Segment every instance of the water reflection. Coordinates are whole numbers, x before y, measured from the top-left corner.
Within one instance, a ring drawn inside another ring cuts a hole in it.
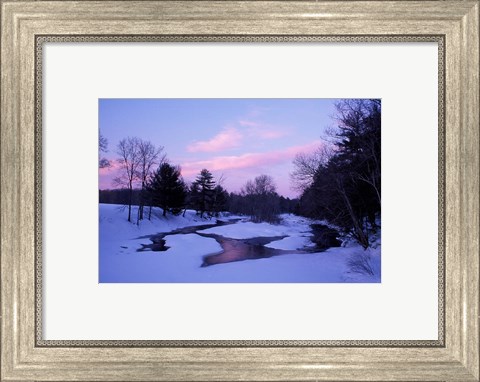
[[[227,238],[217,235],[209,235],[198,233],[202,236],[214,238],[221,246],[224,251],[218,254],[207,255],[203,259],[202,267],[222,263],[237,261],[241,261],[249,259],[255,259],[266,258],[281,254],[292,253],[295,251],[286,251],[265,247],[265,245],[273,241],[282,239],[286,236],[270,237],[261,237],[243,240]]]
[[[203,257],[202,267],[210,266],[217,264],[254,259],[268,258],[274,256],[286,254],[306,254],[314,252],[324,251],[330,247],[338,246],[342,243],[338,240],[338,232],[331,228],[320,224],[312,224],[312,235],[311,240],[316,246],[294,250],[284,250],[271,248],[264,246],[270,243],[282,239],[288,236],[259,237],[244,239],[239,239],[227,238],[220,235],[209,233],[203,233],[202,230],[219,226],[234,224],[242,219],[233,219],[228,221],[217,221],[216,223],[184,227],[168,232],[159,233],[155,235],[149,235],[140,238],[149,238],[153,244],[142,244],[142,248],[138,249],[139,252],[146,251],[166,251],[170,248],[164,244],[166,244],[164,237],[168,235],[198,234],[199,236],[211,238],[215,239],[223,249],[220,253],[209,254]]]

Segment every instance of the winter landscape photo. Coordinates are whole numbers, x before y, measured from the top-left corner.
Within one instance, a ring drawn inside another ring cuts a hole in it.
[[[381,99],[285,99],[99,99],[99,283],[381,283]]]

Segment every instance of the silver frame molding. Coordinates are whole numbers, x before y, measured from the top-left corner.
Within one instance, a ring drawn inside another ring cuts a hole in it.
[[[414,1],[260,1],[32,1],[1,0],[1,83],[0,158],[1,306],[0,381],[203,381],[207,380],[318,381],[480,381],[479,330],[480,181],[479,54],[479,0]],[[403,42],[434,41],[439,45],[439,320],[437,341],[48,341],[42,339],[42,209],[41,205],[42,57],[43,44],[51,42],[90,42],[95,41],[113,42],[210,41],[237,42]]]
[[[36,304],[36,346],[41,347],[196,347],[392,347],[443,347],[445,335],[444,330],[444,303],[445,285],[444,281],[445,249],[445,202],[444,198],[445,174],[444,85],[445,78],[444,57],[444,36],[288,36],[169,36],[87,36],[65,36],[37,36],[35,50],[35,124],[35,188],[35,221],[36,245],[35,258],[36,282],[35,286]],[[42,241],[42,118],[43,104],[42,100],[43,78],[43,44],[48,43],[73,43],[157,42],[202,42],[273,43],[289,42],[306,43],[394,43],[417,42],[434,42],[438,44],[438,111],[438,225],[439,229],[438,246],[438,340],[288,340],[194,340],[182,341],[150,340],[146,341],[126,340],[95,341],[89,340],[44,340],[42,336],[42,310],[43,306],[42,289],[43,284],[42,269],[43,254]]]

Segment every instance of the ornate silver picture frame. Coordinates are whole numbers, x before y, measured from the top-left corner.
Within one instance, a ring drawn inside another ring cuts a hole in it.
[[[479,198],[479,1],[347,2],[263,2],[128,1],[32,2],[2,1],[1,166],[1,333],[1,380],[123,380],[340,380],[423,380],[428,381],[479,380]],[[42,335],[43,283],[42,260],[42,83],[43,48],[45,42],[149,42],[157,42],[387,42],[436,42],[439,48],[438,77],[439,238],[438,249],[438,340],[398,341],[365,340],[239,341],[128,341],[44,340]]]

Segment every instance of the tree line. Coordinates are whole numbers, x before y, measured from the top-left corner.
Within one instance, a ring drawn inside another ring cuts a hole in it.
[[[246,182],[239,193],[230,193],[222,186],[224,178],[216,179],[208,169],[202,169],[191,184],[187,184],[182,177],[180,167],[169,162],[162,146],[157,147],[150,142],[134,137],[123,138],[116,147],[117,159],[121,174],[114,180],[117,190],[100,190],[100,203],[114,203],[128,205],[128,220],[139,223],[142,219],[151,218],[152,207],[161,207],[164,217],[169,213],[177,215],[189,209],[194,209],[200,217],[217,216],[223,211],[250,216],[253,222],[278,222],[280,213],[294,213],[317,219],[324,219],[350,233],[365,248],[369,247],[371,233],[376,231],[380,219],[381,191],[381,101],[374,99],[356,99],[337,101],[334,119],[336,126],[328,129],[323,145],[312,153],[298,153],[293,162],[294,170],[291,174],[293,185],[301,194],[299,199],[290,199],[279,196],[273,178],[264,173]],[[99,167],[107,167],[112,164],[101,156],[107,149],[107,140],[100,135],[99,150]],[[132,216],[132,205],[137,205],[137,217]]]
[[[168,160],[163,147],[157,147],[150,142],[134,137],[128,137],[121,140],[116,147],[117,159],[120,169],[120,175],[113,180],[117,189],[99,191],[99,203],[125,204],[128,208],[128,215],[127,220],[131,222],[135,219],[137,223],[146,218],[151,219],[152,207],[161,207],[164,217],[169,213],[176,215],[183,213],[188,209],[194,209],[201,218],[206,217],[219,216],[220,212],[227,211],[238,214],[250,215],[253,221],[258,222],[262,221],[279,222],[278,214],[287,212],[291,214],[297,206],[298,202],[278,195],[273,178],[267,175],[261,175],[252,180],[247,181],[239,193],[229,193],[222,185],[224,180],[222,176],[217,180],[208,169],[202,169],[191,184],[187,184],[182,177],[180,166],[172,164]],[[100,152],[107,152],[107,143],[105,138],[100,135]],[[99,156],[99,168],[108,167],[112,164]],[[132,214],[132,206],[138,206],[136,218]]]
[[[313,218],[324,219],[340,227],[353,235],[365,249],[370,245],[369,236],[376,231],[381,209],[381,101],[376,99],[357,100],[343,100],[336,103],[336,113],[334,117],[337,126],[328,130],[324,145],[312,154],[299,153],[294,160],[294,170],[291,176],[296,188],[301,191],[298,213]]]

